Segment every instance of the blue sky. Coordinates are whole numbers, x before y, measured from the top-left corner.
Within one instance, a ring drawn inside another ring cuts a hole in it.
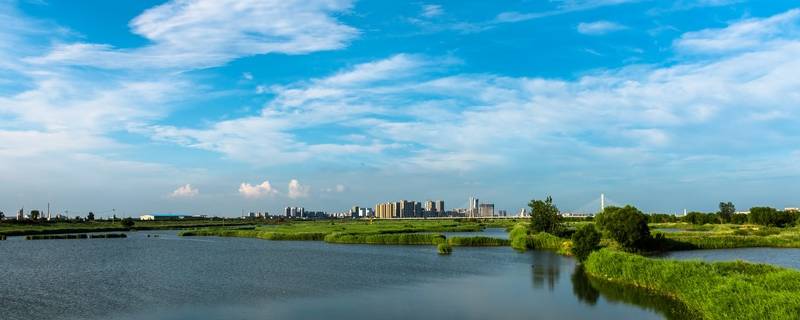
[[[0,0],[0,158],[0,209],[8,214],[20,208],[44,208],[49,200],[57,211],[138,214],[159,210],[237,216],[241,210],[276,212],[288,204],[333,211],[398,199],[445,199],[447,207],[464,207],[471,194],[510,212],[525,206],[528,200],[552,195],[562,210],[587,210],[602,191],[617,204],[632,203],[648,211],[713,210],[719,201],[733,201],[741,210],[757,205],[800,206],[800,37],[800,11],[794,1],[735,1],[725,0],[635,1],[624,0],[428,1],[98,1]]]

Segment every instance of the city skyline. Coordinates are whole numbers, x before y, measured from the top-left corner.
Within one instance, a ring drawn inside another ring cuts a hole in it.
[[[397,199],[442,200],[451,208],[469,208],[468,198],[490,199],[495,213],[504,210],[514,214],[532,200],[552,196],[561,211],[582,211],[603,192],[620,205],[632,204],[648,212],[714,211],[720,201],[731,201],[738,207],[800,207],[800,126],[800,78],[795,76],[800,66],[800,8],[793,1],[511,1],[502,3],[447,1],[400,2],[333,0],[329,1],[203,1],[70,2],[6,0],[0,6],[0,97],[0,211],[14,215],[20,208],[45,210],[49,202],[53,213],[139,216],[151,212],[179,212],[236,217],[243,211],[281,212],[287,206],[335,212]]]

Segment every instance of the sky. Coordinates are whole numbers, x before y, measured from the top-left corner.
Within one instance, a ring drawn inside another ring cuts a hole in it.
[[[290,0],[234,1],[223,0],[109,1],[0,0],[0,210],[13,215],[20,207],[78,214],[137,216],[151,211],[236,216],[243,211],[281,212],[286,205],[333,212],[389,201],[442,199],[448,208],[465,207],[471,195],[512,213],[550,194],[561,211],[595,211],[600,192],[615,204],[633,204],[647,212],[713,211],[720,201],[733,201],[740,211],[753,206],[799,207],[800,199],[800,7],[796,1],[687,0],[679,1],[589,0],[460,1]]]

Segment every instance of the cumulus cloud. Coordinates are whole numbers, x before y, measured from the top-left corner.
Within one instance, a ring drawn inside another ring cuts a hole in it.
[[[624,30],[628,28],[623,25],[614,22],[606,21],[594,21],[596,22],[579,23],[577,27],[577,31],[582,34],[589,35],[602,35],[617,31]]]
[[[293,199],[302,198],[308,197],[310,193],[310,187],[303,185],[301,185],[299,181],[293,178],[288,185],[288,197]]]
[[[173,191],[170,195],[170,197],[175,198],[191,198],[196,196],[199,194],[199,190],[197,188],[193,188],[190,184],[187,184],[180,187]]]
[[[275,195],[278,194],[278,191],[272,187],[269,181],[266,180],[260,184],[254,185],[247,183],[241,183],[238,191],[243,197],[252,199]]]

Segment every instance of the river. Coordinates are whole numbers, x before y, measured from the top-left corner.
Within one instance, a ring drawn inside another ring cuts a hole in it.
[[[456,248],[451,256],[438,256],[434,246],[337,245],[320,242],[270,241],[241,238],[181,238],[173,231],[139,231],[124,239],[46,240],[29,241],[19,240],[0,241],[0,307],[3,319],[373,319],[517,319],[663,319],[672,306],[668,301],[626,288],[613,288],[590,282],[576,267],[573,259],[544,251],[518,253],[507,247],[491,248]]]

